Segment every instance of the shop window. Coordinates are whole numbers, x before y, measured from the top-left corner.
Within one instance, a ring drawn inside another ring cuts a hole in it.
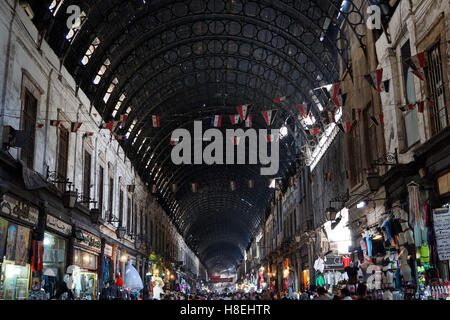
[[[56,294],[59,287],[60,282],[63,281],[63,277],[65,273],[66,241],[65,239],[56,235],[46,232],[45,231],[43,245],[44,249],[43,264],[44,268],[43,275],[43,287],[45,291],[49,296],[51,300]]]
[[[429,94],[429,98],[436,103],[431,109],[430,116],[432,132],[433,136],[442,130],[448,126],[448,108],[446,104],[446,99],[445,95],[446,85],[444,79],[440,42],[437,42],[427,53],[428,62],[427,75],[427,81]]]
[[[29,134],[29,141],[28,148],[21,148],[21,160],[24,161],[28,168],[33,169],[34,162],[35,146],[35,134],[37,111],[37,107],[38,101],[28,89],[25,89],[24,100],[23,112],[22,119],[22,129]]]

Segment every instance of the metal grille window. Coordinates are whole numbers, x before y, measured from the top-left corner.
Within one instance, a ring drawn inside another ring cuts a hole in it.
[[[100,213],[103,217],[103,202],[104,194],[103,196],[104,188],[104,169],[101,165],[99,168],[99,181],[98,200],[98,208],[100,212]]]
[[[114,179],[111,177],[110,176],[109,183],[109,197],[108,195],[109,204],[108,208],[109,212],[109,219],[111,220],[113,216],[113,199],[114,195],[113,191],[114,183]]]
[[[23,125],[22,129],[29,134],[29,141],[28,148],[21,148],[21,160],[25,162],[28,168],[33,168],[34,160],[35,138],[35,134],[37,111],[37,100],[27,89],[25,92],[23,114],[23,119],[22,117]]]
[[[57,172],[60,178],[62,179],[66,179],[67,177],[67,169],[68,155],[69,133],[67,129],[63,127],[60,127],[59,136],[58,159],[57,168]],[[64,184],[59,184],[58,187],[59,187],[61,191],[65,191],[66,185]]]
[[[90,197],[91,176],[91,156],[89,152],[85,151],[84,162],[83,184],[83,199],[84,201],[89,201]]]
[[[123,206],[124,194],[122,190],[120,190],[119,197],[119,226],[122,227],[123,225],[124,208]]]
[[[436,103],[431,109],[431,114],[430,116],[432,131],[433,136],[444,129],[448,124],[448,112],[446,104],[445,91],[445,84],[443,74],[443,70],[442,59],[440,49],[440,43],[437,43],[427,52],[428,60],[427,77],[430,99]]]
[[[127,207],[127,232],[128,234],[132,233],[132,214],[132,207],[131,198],[128,198]]]

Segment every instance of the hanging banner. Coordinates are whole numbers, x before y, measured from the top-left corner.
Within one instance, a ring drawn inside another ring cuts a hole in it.
[[[450,208],[441,208],[433,210],[433,217],[434,229],[436,241],[439,260],[443,261],[446,260],[450,260]]]

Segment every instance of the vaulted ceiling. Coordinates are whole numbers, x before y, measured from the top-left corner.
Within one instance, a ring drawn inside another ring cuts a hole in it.
[[[295,168],[300,145],[311,139],[296,106],[305,103],[311,106],[317,128],[327,125],[327,96],[318,93],[316,102],[312,96],[312,89],[338,80],[339,71],[338,58],[346,65],[348,42],[338,31],[343,27],[349,28],[362,44],[362,16],[352,1],[332,0],[270,0],[265,1],[217,0],[160,1],[156,0],[63,1],[43,1],[30,1],[35,12],[34,22],[105,121],[118,120],[122,114],[128,114],[126,125],[117,131],[117,135],[130,135],[119,142],[145,182],[158,187],[157,198],[188,244],[212,272],[236,266],[256,231],[273,193],[269,186],[271,177],[284,177]],[[171,160],[170,134],[177,128],[193,129],[193,120],[203,121],[203,129],[211,128],[211,117],[224,114],[221,130],[245,126],[231,126],[228,116],[236,114],[236,105],[250,104],[254,129],[266,129],[267,125],[261,115],[262,110],[277,109],[277,115],[269,128],[287,127],[290,133],[280,141],[280,168],[277,175],[269,177],[260,175],[260,165],[174,165]],[[80,28],[71,32],[66,23],[73,12],[70,5],[78,5],[83,13]],[[160,116],[160,127],[152,127],[152,115]],[[285,101],[275,104],[273,98],[287,96]],[[231,191],[230,181],[237,181],[237,191]],[[191,183],[198,183],[198,192],[192,192]],[[250,179],[256,180],[252,190],[247,186]],[[317,100],[326,108],[321,111],[317,106]],[[172,184],[178,184],[177,192],[171,191]]]

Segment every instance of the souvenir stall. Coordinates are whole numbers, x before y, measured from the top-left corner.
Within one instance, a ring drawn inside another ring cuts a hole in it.
[[[68,239],[72,234],[72,226],[49,214],[47,216],[46,227],[47,231],[44,232],[43,251],[43,268],[42,287],[45,293],[45,299],[53,299],[57,293],[59,287],[64,278],[66,266],[67,245]]]
[[[38,219],[38,209],[30,205],[26,202],[16,198],[11,195],[5,194],[1,204],[0,217],[0,300],[24,300],[28,299],[30,286],[31,274],[30,255],[29,257],[30,247],[34,244],[42,249],[42,242],[32,241],[32,230],[37,227]],[[42,261],[39,261],[39,269],[42,270]],[[38,256],[42,259],[42,255]]]
[[[74,240],[74,253],[73,264],[79,268],[79,271],[73,276],[75,285],[74,293],[75,299],[86,300],[97,300],[98,296],[98,262],[101,249],[101,240],[96,236],[86,231],[80,229],[76,231],[81,235]]]

